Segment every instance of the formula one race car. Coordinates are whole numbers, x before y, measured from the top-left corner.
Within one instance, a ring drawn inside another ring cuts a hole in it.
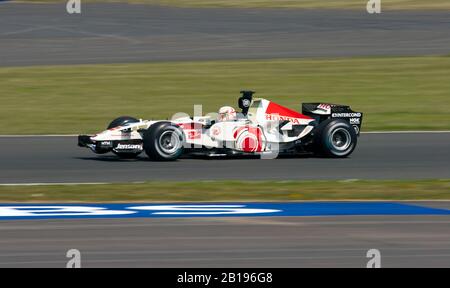
[[[136,119],[131,117],[120,117],[111,122],[106,131],[93,136],[83,135],[78,136],[78,146],[87,147],[97,154],[111,152],[122,158],[135,158],[144,151],[151,160],[167,161],[175,160],[184,155],[222,156],[245,155],[257,155],[263,157],[272,158],[285,154],[293,155],[307,153],[328,157],[340,158],[349,156],[355,148],[361,127],[363,113],[352,111],[349,106],[319,103],[306,103],[302,105],[302,114],[268,100],[253,97],[254,91],[241,91],[242,95],[237,103],[242,110],[238,113],[231,107],[226,106],[221,108],[217,114],[189,117],[188,115],[168,120],[153,121]]]

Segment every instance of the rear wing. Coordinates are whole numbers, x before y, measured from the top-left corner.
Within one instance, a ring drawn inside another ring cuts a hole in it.
[[[358,136],[360,133],[362,123],[363,113],[354,111],[349,106],[345,105],[334,104],[324,103],[302,103],[302,114],[309,116],[315,119],[319,123],[325,120],[330,118],[337,119],[342,119],[349,122],[353,126]]]

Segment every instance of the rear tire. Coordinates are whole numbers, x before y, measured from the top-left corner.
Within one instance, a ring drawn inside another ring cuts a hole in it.
[[[344,158],[349,156],[354,150],[357,144],[357,136],[354,129],[347,121],[340,119],[328,119],[320,124],[314,134],[314,144],[316,148],[316,153],[322,156],[334,158]]]
[[[173,161],[178,159],[183,153],[185,140],[184,136],[184,132],[176,125],[170,122],[160,122],[150,126],[148,130],[144,133],[143,137],[144,149],[149,158],[156,161]]]

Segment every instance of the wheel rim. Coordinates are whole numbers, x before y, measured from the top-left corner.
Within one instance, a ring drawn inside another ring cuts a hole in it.
[[[173,154],[177,152],[181,145],[180,144],[181,142],[178,134],[174,131],[166,131],[161,134],[161,135],[159,139],[159,145],[162,151],[167,154]]]
[[[352,143],[350,132],[343,128],[339,128],[335,130],[334,130],[332,134],[330,136],[330,142],[333,148],[334,149],[341,152],[347,150],[351,145],[351,141]]]

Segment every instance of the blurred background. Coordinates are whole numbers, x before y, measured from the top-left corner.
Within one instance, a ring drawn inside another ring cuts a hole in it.
[[[381,14],[368,14],[365,0],[327,1],[271,0],[181,0],[101,1],[81,0],[81,14],[67,14],[65,1],[36,1],[4,2],[0,7],[0,83],[1,91],[0,122],[15,124],[0,126],[0,134],[63,134],[90,133],[103,129],[106,122],[120,115],[128,115],[148,119],[165,119],[177,112],[193,113],[193,104],[204,104],[204,112],[214,112],[222,105],[235,105],[240,89],[254,89],[258,95],[299,110],[301,102],[318,101],[349,104],[357,111],[365,111],[364,131],[401,130],[445,130],[450,128],[450,38],[449,1],[383,0]]]

